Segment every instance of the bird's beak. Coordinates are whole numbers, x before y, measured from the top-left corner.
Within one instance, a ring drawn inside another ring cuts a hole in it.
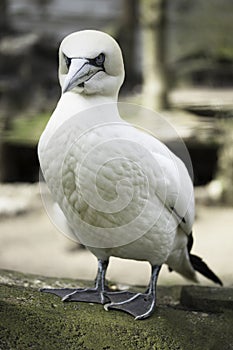
[[[88,59],[82,58],[72,58],[68,73],[66,77],[62,88],[62,92],[64,93],[71,90],[75,87],[83,87],[83,83],[88,80],[99,71],[104,69],[100,68],[102,67],[97,67],[91,64]]]

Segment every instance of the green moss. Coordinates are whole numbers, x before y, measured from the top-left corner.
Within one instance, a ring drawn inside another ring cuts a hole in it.
[[[40,136],[46,125],[51,115],[47,113],[43,113],[37,115],[33,117],[20,117],[16,118],[12,121],[10,129],[6,131],[4,131],[3,136],[3,140],[12,143],[31,145],[35,145],[38,141]]]
[[[230,62],[231,61],[232,63],[233,59],[233,50],[232,46],[219,46],[215,54],[217,59],[226,60]]]
[[[40,292],[34,288],[22,286],[26,284],[31,285],[45,284],[50,285],[56,284],[56,279],[33,277],[17,274],[16,278],[13,273],[9,278],[9,273],[3,272],[2,274],[9,283],[0,285],[0,349],[13,349],[17,350],[36,349],[56,350],[60,349],[101,350],[159,350],[178,349],[182,350],[221,349],[229,349],[233,344],[232,330],[233,324],[232,313],[212,314],[206,314],[182,309],[178,306],[167,305],[163,302],[167,296],[171,297],[175,293],[176,288],[168,289],[164,287],[159,290],[158,302],[159,304],[153,316],[145,321],[136,321],[129,315],[115,311],[106,312],[101,305],[97,305],[82,303],[62,303],[58,297]],[[61,280],[60,285],[75,284],[73,280]],[[83,284],[79,280],[78,285]],[[12,282],[15,278],[16,283]]]
[[[0,338],[4,340],[4,344],[0,343],[0,349],[3,344],[5,349],[76,349],[89,350],[114,349],[118,350],[122,349],[126,349],[130,350],[139,349],[149,350],[154,349],[178,349],[179,345],[169,334],[164,326],[164,322],[163,317],[157,315],[156,329],[152,329],[152,333],[148,332],[148,320],[144,323],[136,322],[129,316],[125,314],[116,312],[106,312],[101,305],[90,305],[82,303],[63,304],[58,298],[31,290],[25,290],[21,287],[15,287],[1,286],[0,291],[1,305]],[[162,344],[160,339],[162,335]]]

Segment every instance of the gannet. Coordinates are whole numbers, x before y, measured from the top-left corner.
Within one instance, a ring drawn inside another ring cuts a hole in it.
[[[196,270],[219,285],[223,284],[199,257],[190,253],[193,241],[192,230],[195,210],[193,185],[184,163],[176,156],[159,140],[123,120],[119,114],[117,104],[119,91],[124,79],[124,67],[121,49],[115,40],[106,33],[93,30],[85,30],[72,33],[62,40],[59,51],[59,80],[62,90],[60,99],[39,141],[38,152],[41,169],[54,201],[60,206],[72,231],[77,237],[98,259],[98,269],[94,288],[78,289],[43,289],[42,291],[54,294],[61,297],[63,301],[91,302],[104,304],[106,310],[115,309],[124,311],[132,315],[137,319],[145,319],[153,313],[156,305],[156,285],[161,266],[166,263],[170,270],[174,270],[190,280],[197,282]],[[129,291],[113,292],[106,285],[105,278],[110,256],[150,262],[151,267],[151,278],[146,293],[134,293]]]

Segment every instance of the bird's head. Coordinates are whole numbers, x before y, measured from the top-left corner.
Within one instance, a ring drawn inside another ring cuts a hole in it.
[[[121,49],[115,40],[107,34],[99,31],[91,30],[85,30],[83,31],[75,32],[65,37],[60,46],[59,53],[59,79],[63,94],[68,91],[80,94],[92,95],[97,94],[107,96],[116,96],[118,93],[124,79],[124,67]]]

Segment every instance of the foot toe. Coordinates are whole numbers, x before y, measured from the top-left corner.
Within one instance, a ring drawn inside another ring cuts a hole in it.
[[[62,301],[67,302],[82,302],[97,303],[104,304],[110,301],[107,295],[107,293],[93,289],[87,289],[81,290],[79,289],[63,297]]]
[[[87,289],[89,288],[83,289],[70,289],[72,288],[56,289],[44,288],[40,290],[41,292],[50,293],[59,296],[62,300],[64,302],[84,302],[97,303],[104,304],[110,301],[110,300],[107,296],[108,293],[103,292],[93,288],[94,289]]]
[[[43,288],[39,290],[44,293],[48,293],[53,294],[63,299],[66,295],[68,295],[73,292],[77,290],[78,289],[66,288],[55,289],[49,288]]]

